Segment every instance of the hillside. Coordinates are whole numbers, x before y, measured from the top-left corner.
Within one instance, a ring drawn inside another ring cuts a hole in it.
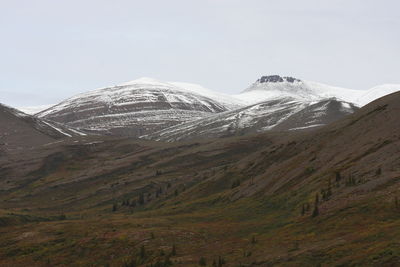
[[[55,141],[55,140],[82,134],[82,133],[64,127],[55,123],[51,123],[21,112],[10,107],[0,104],[0,150],[21,149],[25,149],[34,147]]]
[[[164,129],[155,133],[143,136],[140,138],[169,142],[187,140],[195,140],[211,138],[235,136],[268,131],[286,131],[309,130],[326,125],[358,110],[358,107],[350,103],[337,100],[338,99],[326,99],[314,102],[304,101],[289,97],[281,98],[262,102],[249,106],[213,115],[206,118],[184,123]]]
[[[343,119],[311,132],[275,132],[195,142],[166,143],[101,137],[75,137],[23,154],[16,151],[6,160],[0,158],[2,168],[0,202],[1,218],[0,264],[14,266],[76,265],[145,266],[197,266],[203,259],[209,266],[214,261],[225,266],[316,266],[323,265],[395,266],[400,259],[399,236],[400,159],[398,155],[400,148],[400,92],[375,101]]]

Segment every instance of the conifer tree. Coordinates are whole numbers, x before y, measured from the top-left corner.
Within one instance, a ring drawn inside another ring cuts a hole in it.
[[[319,195],[320,194],[316,193],[315,202],[316,207],[319,203]]]
[[[199,265],[202,266],[206,266],[207,265],[206,260],[204,257],[201,257],[199,260]]]
[[[319,212],[318,205],[315,205],[314,212],[313,210],[312,217],[315,217],[319,215]]]
[[[176,256],[176,247],[174,243],[172,247],[171,254],[172,256]]]
[[[144,245],[142,245],[140,249],[140,258],[143,259],[146,257],[146,254]]]
[[[141,206],[142,205],[144,204],[144,194],[142,193],[139,195],[138,202]]]

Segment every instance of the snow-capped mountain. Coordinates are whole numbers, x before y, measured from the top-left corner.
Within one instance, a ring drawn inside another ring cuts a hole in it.
[[[144,138],[168,141],[186,140],[190,139],[227,136],[271,130],[277,131],[288,130],[302,130],[311,129],[325,125],[353,112],[362,106],[382,96],[399,90],[400,86],[396,85],[388,85],[376,87],[366,91],[341,88],[310,81],[305,81],[290,77],[282,77],[278,75],[262,77],[241,93],[234,96],[242,103],[248,103],[244,107],[210,116],[210,117],[177,125],[143,137]]]
[[[213,115],[207,118],[181,124],[162,130],[151,135],[143,136],[143,138],[170,142],[183,140],[222,137],[267,131],[300,130],[310,129],[324,125],[332,122],[354,112],[359,108],[351,103],[340,101],[334,98],[313,102],[300,101],[292,97],[283,97],[283,98],[266,101],[242,108]]]
[[[100,89],[77,95],[37,114],[37,116],[83,130],[106,134],[138,136],[166,128],[178,124],[207,117],[211,114],[222,112],[239,105],[235,98],[212,92],[199,86],[189,84],[161,82],[150,78],[142,78],[119,85]]]
[[[380,91],[375,89],[367,90],[356,90],[332,86],[310,81],[306,81],[291,77],[282,77],[278,75],[273,75],[269,76],[263,76],[240,94],[234,96],[250,105],[258,102],[285,97],[291,97],[299,100],[300,101],[317,101],[329,98],[336,98],[340,100],[353,103],[359,106],[364,105],[373,100],[382,96],[384,96],[378,92]],[[386,94],[396,91],[396,89],[394,85],[386,89]],[[397,90],[400,90],[400,86],[397,86]],[[369,98],[364,96],[369,95]],[[366,101],[368,99],[371,101]]]
[[[240,94],[230,95],[215,92],[194,84],[175,82],[163,82],[148,78],[142,78],[115,86],[95,90],[80,94],[70,98],[37,114],[41,118],[62,124],[81,131],[93,133],[140,137],[161,140],[181,140],[199,137],[212,137],[270,130],[293,130],[310,129],[324,125],[355,111],[359,107],[364,105],[382,96],[400,90],[400,85],[388,85],[380,86],[367,90],[355,90],[331,86],[315,82],[302,80],[295,78],[272,75],[263,76]]]

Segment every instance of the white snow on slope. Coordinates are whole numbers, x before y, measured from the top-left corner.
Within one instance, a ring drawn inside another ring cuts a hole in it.
[[[137,103],[149,103],[159,101],[160,94],[165,97],[167,102],[172,103],[181,103],[189,105],[202,105],[208,107],[212,111],[216,108],[209,105],[215,100],[209,97],[210,92],[200,86],[191,85],[189,89],[184,88],[182,83],[180,86],[170,83],[162,82],[149,78],[141,78],[136,80],[124,83],[120,85],[97,89],[76,95],[54,106],[39,113],[39,117],[43,117],[47,115],[61,111],[67,108],[74,109],[84,107],[91,103],[100,103],[109,107],[116,106],[124,106]],[[221,102],[216,104],[221,104],[221,109],[226,109]],[[178,94],[178,92],[182,92],[182,94]]]
[[[43,120],[42,122],[52,128],[64,135],[70,137],[71,137],[73,136],[69,134],[60,129],[61,128],[56,127],[53,125]]]
[[[199,85],[195,84],[179,82],[167,82],[169,83],[179,87],[183,89],[183,90],[190,91],[215,100],[223,104],[231,109],[237,108],[242,106],[246,104],[245,102],[231,95],[221,93],[207,89]]]
[[[222,133],[230,134],[239,129],[248,128],[260,123],[262,121],[263,126],[262,131],[272,128],[291,115],[301,110],[307,106],[305,103],[297,101],[292,98],[283,98],[279,100],[273,100],[269,102],[260,103],[235,110],[228,111],[212,115],[205,118],[187,122],[164,129],[154,134],[154,136],[150,135],[141,136],[142,138],[169,141],[175,141],[183,139],[189,136],[199,136],[210,135]]]
[[[400,84],[386,84],[382,85],[376,86],[368,90],[363,94],[356,100],[356,103],[358,103],[362,106],[367,104],[379,98],[384,96],[395,92],[400,91]]]
[[[243,101],[248,104],[252,104],[268,100],[281,98],[284,97],[291,97],[299,100],[300,101],[317,101],[328,98],[336,98],[340,100],[353,103],[361,107],[371,102],[376,99],[386,95],[400,90],[400,84],[389,84],[377,86],[367,90],[356,90],[332,86],[316,82],[310,81],[297,80],[293,82],[283,81],[285,82],[256,82],[240,94],[234,95],[234,97]]]
[[[263,101],[285,97],[291,97],[305,102],[316,101],[328,98],[337,98],[337,99],[361,105],[357,100],[368,91],[355,90],[327,85],[320,83],[309,81],[300,81],[288,82],[287,81],[281,82],[265,82],[263,83],[257,82],[252,85],[241,93],[233,96],[244,101],[248,104],[252,104]]]

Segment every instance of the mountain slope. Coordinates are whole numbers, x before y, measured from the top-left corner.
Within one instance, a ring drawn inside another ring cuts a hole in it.
[[[222,137],[267,131],[283,130],[297,130],[310,129],[323,126],[354,112],[358,108],[352,104],[334,99],[328,99],[315,102],[308,102],[289,97],[283,97],[278,99],[263,102],[253,105],[231,111],[221,113],[203,119],[185,123],[170,127],[146,136],[142,136],[142,138],[164,141],[174,141]]]
[[[396,266],[400,259],[399,241],[400,233],[399,203],[400,185],[400,111],[400,92],[377,100],[344,118],[312,132],[291,131],[278,133],[270,132],[248,136],[196,142],[175,143],[147,142],[138,140],[97,137],[86,137],[73,141],[69,140],[15,156],[16,160],[1,163],[6,169],[8,175],[0,175],[0,182],[3,189],[0,193],[0,234],[0,264],[7,266],[75,265],[93,264],[119,266],[126,264],[141,266],[171,261],[176,266],[197,266],[200,260],[225,262],[225,266],[290,266]]]
[[[343,101],[353,103],[359,106],[365,105],[383,96],[400,90],[400,85],[395,84],[378,86],[367,90],[355,90],[327,85],[321,83],[310,81],[306,81],[291,77],[282,77],[278,75],[272,75],[268,76],[263,76],[240,94],[234,96],[250,104],[283,97],[290,97],[306,101],[318,101],[322,99],[332,98],[336,98]]]
[[[76,128],[89,133],[137,137],[143,136],[157,140],[182,140],[195,137],[197,135],[201,138],[224,136],[272,130],[284,130],[305,129],[327,124],[344,116],[376,98],[399,89],[398,85],[390,85],[373,88],[365,91],[340,88],[290,77],[282,77],[278,75],[271,75],[262,77],[240,94],[231,96],[206,89],[198,85],[174,82],[161,82],[146,77],[116,86],[100,89],[77,95],[37,114],[41,118],[66,125],[67,127]],[[323,114],[312,108],[316,109],[319,102],[321,106],[329,99],[334,99],[342,104],[331,104],[320,119],[313,118],[315,114]],[[294,117],[294,113],[301,111],[298,115]],[[313,124],[312,120],[319,121]]]
[[[28,148],[48,143],[61,138],[70,137],[76,135],[80,135],[83,134],[75,130],[66,128],[60,125],[42,120],[9,107],[0,104],[0,141],[2,149]]]
[[[195,92],[191,89],[186,89],[170,83],[165,83],[147,78],[143,78],[117,86],[100,89],[78,95],[64,101],[59,104],[52,107],[37,114],[41,118],[62,123],[66,125],[84,130],[119,135],[137,136],[187,121],[203,118],[211,114],[226,111],[228,107],[217,101]],[[189,87],[193,88],[193,84]]]

